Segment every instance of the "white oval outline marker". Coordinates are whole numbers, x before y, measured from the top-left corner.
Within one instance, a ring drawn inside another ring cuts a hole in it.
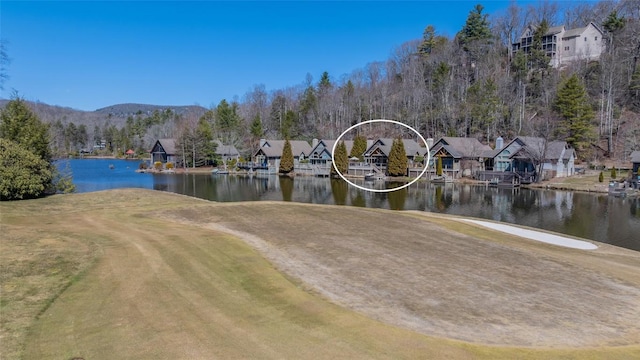
[[[400,190],[411,185],[421,178],[425,173],[428,167],[430,159],[430,150],[426,141],[419,132],[410,126],[394,120],[382,119],[374,119],[361,122],[350,127],[341,134],[336,140],[332,148],[331,155],[332,166],[339,176],[349,184],[362,190],[380,193],[385,193]],[[415,179],[404,185],[389,189],[373,189],[364,187],[356,184],[348,180],[336,167],[334,156],[336,147],[342,137],[347,133],[357,127],[363,125],[370,124],[373,123],[390,123],[403,126],[416,133],[426,146],[426,160],[424,168],[420,174]]]

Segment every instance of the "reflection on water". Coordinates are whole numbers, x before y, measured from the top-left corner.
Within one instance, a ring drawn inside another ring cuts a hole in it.
[[[248,177],[221,175],[164,175],[138,174],[134,172],[138,162],[116,161],[113,171],[108,168],[109,161],[103,161],[96,165],[94,160],[77,160],[71,163],[78,191],[83,192],[122,187],[141,187],[173,192],[219,202],[271,200],[405,210],[419,210],[476,217],[540,228],[608,243],[640,251],[640,199],[634,198],[625,199],[593,194],[562,191],[515,189],[502,189],[464,184],[432,184],[424,182],[415,183],[405,189],[388,193],[374,193],[355,188],[340,179],[301,177],[294,178],[273,176],[263,177]],[[384,182],[376,182],[375,187],[382,189],[386,186]],[[359,185],[365,182],[353,181]]]

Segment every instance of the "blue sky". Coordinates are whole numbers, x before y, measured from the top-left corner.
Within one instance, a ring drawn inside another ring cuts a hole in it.
[[[9,73],[1,98],[9,98],[14,89],[25,99],[84,110],[92,110],[120,103],[143,103],[161,105],[191,105],[214,106],[223,99],[232,100],[236,96],[240,99],[256,85],[262,84],[269,91],[303,84],[308,72],[316,83],[326,70],[334,81],[374,61],[385,61],[396,47],[407,41],[421,38],[425,26],[433,24],[439,34],[452,37],[463,25],[469,12],[478,1],[429,1],[393,2],[339,1],[229,2],[208,1],[186,2],[151,1],[123,2],[78,1],[74,2],[46,1],[4,1],[0,2],[0,36],[8,41]],[[509,1],[484,1],[485,12],[490,14],[507,7]]]

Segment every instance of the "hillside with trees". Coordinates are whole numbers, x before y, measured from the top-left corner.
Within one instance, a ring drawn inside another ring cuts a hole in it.
[[[144,152],[156,138],[212,137],[234,145],[247,156],[254,152],[259,137],[300,139],[335,138],[347,127],[365,120],[383,118],[401,121],[419,130],[426,139],[447,136],[474,137],[491,146],[499,135],[508,140],[518,135],[537,136],[550,140],[566,140],[574,146],[581,160],[625,159],[631,151],[640,148],[640,2],[631,0],[580,3],[568,2],[542,2],[537,5],[520,6],[515,2],[502,12],[487,14],[481,4],[470,7],[466,21],[454,37],[443,36],[435,26],[426,23],[424,32],[396,47],[386,61],[370,63],[338,78],[324,71],[317,81],[309,73],[301,84],[268,91],[264,85],[256,85],[237,101],[222,100],[217,106],[180,112],[164,107],[138,111],[132,104],[119,112],[110,107],[81,115],[81,120],[66,114],[63,107],[57,115],[44,115],[35,103],[34,111],[46,122],[51,123],[54,152],[59,154],[93,144],[99,139],[106,140],[112,153],[129,147]],[[568,30],[585,27],[591,23],[599,29],[604,50],[598,59],[580,58],[556,68],[547,54],[547,32],[562,25]],[[529,26],[533,33],[528,52],[514,50],[513,46]],[[385,137],[392,134],[371,134]]]

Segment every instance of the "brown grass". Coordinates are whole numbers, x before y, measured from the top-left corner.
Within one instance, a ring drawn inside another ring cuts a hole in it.
[[[640,314],[640,258],[638,253],[605,245],[593,252],[564,249],[528,241],[453,221],[450,217],[352,208],[276,203],[216,204],[171,194],[141,190],[120,190],[97,193],[57,196],[40,200],[0,204],[3,238],[0,256],[2,270],[1,335],[3,359],[134,358],[376,358],[527,359],[546,358],[587,359],[632,359],[640,357],[638,321]]]

